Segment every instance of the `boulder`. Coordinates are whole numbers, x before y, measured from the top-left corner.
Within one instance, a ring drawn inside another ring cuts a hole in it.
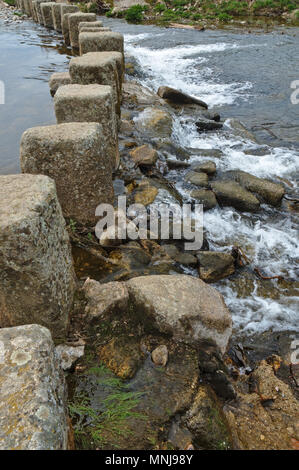
[[[225,304],[222,295],[216,290],[199,279],[185,275],[158,275],[154,276],[137,277],[130,280],[126,283],[129,292],[130,300],[136,312],[150,328],[156,327],[160,332],[171,335],[176,340],[195,345],[202,339],[208,338],[216,344],[223,353],[225,351],[232,331],[232,322],[230,313]]]
[[[234,258],[230,254],[219,252],[207,251],[203,251],[196,254],[199,262],[199,275],[202,280],[206,282],[215,282],[228,276],[234,273],[235,270],[234,265]]]
[[[211,190],[205,189],[196,190],[198,189],[191,191],[190,196],[195,199],[197,203],[202,204],[203,204],[203,210],[209,210],[217,206],[217,201],[214,193]]]
[[[195,171],[191,171],[187,173],[185,177],[185,181],[194,185],[204,187],[208,187],[208,177],[206,173],[200,173]]]
[[[69,28],[69,35],[70,43],[73,49],[79,49],[79,23],[84,22],[92,22],[96,21],[96,14],[94,13],[87,13],[77,12],[75,13],[71,13],[68,18]]]
[[[163,102],[157,95],[150,90],[144,87],[138,83],[134,81],[128,81],[123,84],[123,100],[125,103],[142,106],[150,106],[162,104]]]
[[[58,73],[53,73],[50,78],[49,81],[49,86],[51,95],[54,96],[59,87],[63,85],[69,85],[71,82],[71,78],[69,72],[60,72]]]
[[[98,205],[104,203],[113,204],[113,192],[111,162],[107,157],[107,145],[103,136],[102,127],[96,123],[78,123],[74,122],[42,127],[31,128],[24,132],[21,141],[20,153],[22,173],[44,174],[54,179],[56,184],[58,196],[64,215],[87,225],[94,225],[97,220],[95,212]]]
[[[117,119],[114,105],[112,88],[110,86],[94,84],[87,85],[69,84],[71,85],[61,86],[54,97],[55,113],[58,124],[76,122],[96,122],[100,124],[101,128],[103,142],[106,148],[106,158],[110,161],[112,170],[118,167],[119,162]]]
[[[214,162],[212,161],[205,161],[201,163],[196,163],[192,165],[191,169],[196,172],[203,172],[209,175],[210,176],[214,175],[216,172],[216,166]]]
[[[274,183],[266,179],[260,178],[243,171],[237,170],[229,172],[229,173],[238,183],[249,191],[257,194],[261,199],[267,203],[275,206],[279,204],[285,192],[284,187],[280,184]]]
[[[158,189],[153,185],[152,185],[150,180],[148,179],[144,179],[146,180],[141,181],[138,186],[134,195],[134,202],[138,204],[141,204],[145,206],[152,204],[155,200],[155,199],[158,194]]]
[[[56,354],[63,370],[66,371],[70,370],[78,359],[84,355],[84,345],[75,346],[71,346],[66,344],[61,344],[57,346],[56,347]]]
[[[79,9],[77,5],[65,4],[61,4],[61,22],[62,32],[64,39],[66,45],[69,46],[70,45],[69,30],[69,15],[71,14],[79,11]]]
[[[83,291],[87,300],[87,304],[85,310],[88,320],[88,321],[95,322],[100,321],[102,317],[111,315],[115,313],[118,314],[123,311],[127,310],[129,301],[129,294],[125,283],[121,282],[111,282],[104,284],[102,284],[94,280],[88,278],[85,282],[83,287]]]
[[[96,32],[79,32],[79,41],[80,55],[90,52],[117,51],[123,55],[124,51],[124,36],[121,34],[116,32],[100,30]]]
[[[148,145],[143,145],[141,146],[136,148],[130,152],[130,155],[132,159],[137,166],[151,166],[155,164],[157,160],[158,156],[157,151]]]
[[[172,133],[172,119],[170,113],[162,109],[155,107],[148,107],[138,115],[134,120],[136,126],[139,130],[150,134],[156,137],[170,137]]]
[[[63,372],[60,366],[49,330],[36,324],[0,329],[0,450],[66,450],[68,438],[67,407],[66,387]]]
[[[251,193],[245,189],[239,184],[235,182],[229,181],[216,181],[211,183],[212,190],[213,190],[220,205],[227,206],[231,206],[239,210],[247,212],[254,212],[258,211],[260,207],[260,203],[258,199]]]
[[[54,27],[53,17],[52,12],[52,6],[54,2],[46,2],[40,4],[43,20],[43,25],[48,28],[53,29]]]
[[[54,181],[44,175],[20,175],[0,176],[0,328],[35,323],[43,325],[50,329],[54,338],[64,338],[69,321],[69,315],[72,308],[75,285],[75,279],[69,240],[57,195]]]
[[[158,90],[158,95],[163,99],[167,100],[176,104],[196,104],[206,109],[208,109],[208,105],[204,102],[203,101],[193,97],[173,88],[165,86],[161,86]]]

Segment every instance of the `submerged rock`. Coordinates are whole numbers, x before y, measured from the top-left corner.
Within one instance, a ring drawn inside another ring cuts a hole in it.
[[[235,270],[234,265],[234,258],[230,254],[219,252],[207,251],[203,251],[196,254],[199,261],[199,274],[200,278],[206,282],[215,282],[228,276],[234,273]]]
[[[224,353],[231,334],[232,325],[231,316],[224,302],[222,295],[216,290],[199,279],[184,275],[162,275],[158,276],[137,277],[127,282],[130,298],[136,312],[141,315],[145,322],[149,325],[154,326],[163,333],[172,335],[175,339],[187,343],[196,344],[200,339],[209,338],[213,340]]]
[[[259,200],[250,192],[245,189],[239,184],[235,182],[229,181],[216,181],[211,183],[212,190],[213,190],[220,205],[231,206],[242,211],[255,212],[259,210],[260,204]]]
[[[196,104],[206,109],[208,109],[208,105],[204,102],[203,101],[193,97],[180,91],[170,87],[165,86],[161,86],[158,90],[157,94],[163,99],[170,101],[176,104]]]
[[[216,166],[214,162],[212,161],[205,161],[201,163],[196,163],[191,166],[192,170],[196,172],[203,172],[209,175],[214,175],[216,172]]]
[[[139,147],[138,147],[130,152],[130,155],[132,159],[136,165],[145,166],[151,166],[155,164],[157,160],[158,156],[157,151],[148,145],[144,145]]]
[[[140,131],[147,132],[154,135],[156,137],[170,137],[172,133],[172,118],[170,114],[166,111],[162,109],[155,107],[149,107],[142,111],[134,121],[137,127]]]
[[[223,124],[214,120],[204,119],[201,118],[200,120],[195,123],[196,126],[199,132],[206,131],[210,131],[215,130],[222,129],[223,125]]]
[[[237,135],[245,139],[255,143],[258,143],[256,138],[255,137],[241,122],[236,119],[229,119],[226,123],[230,129],[232,129],[235,135]]]

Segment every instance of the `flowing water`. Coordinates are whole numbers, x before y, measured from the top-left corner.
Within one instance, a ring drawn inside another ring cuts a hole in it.
[[[126,52],[140,64],[142,71],[137,78],[142,84],[155,91],[162,85],[171,86],[203,99],[225,119],[227,132],[198,134],[194,122],[183,115],[175,121],[173,138],[182,148],[194,148],[192,159],[205,160],[196,155],[196,148],[221,149],[224,155],[221,159],[214,159],[219,172],[231,169],[240,169],[258,176],[285,180],[289,197],[295,198],[299,151],[299,105],[291,104],[292,82],[299,79],[299,33],[296,29],[279,30],[269,33],[240,33],[223,30],[201,32],[189,30],[163,29],[152,26],[132,26],[121,20],[104,19],[104,23],[125,34]],[[282,275],[285,280],[262,281],[244,277],[245,288],[240,288],[240,278],[222,281],[217,284],[233,314],[235,330],[244,333],[262,332],[270,329],[299,331],[298,312],[298,285],[296,267],[299,255],[297,214],[284,203],[282,208],[274,209],[264,205],[258,215],[241,213],[229,208],[216,208],[204,214],[204,223],[211,249],[229,252],[233,244],[242,246],[254,265],[267,275]],[[6,104],[0,106],[0,136],[1,142],[0,173],[18,172],[18,152],[20,135],[26,128],[55,122],[47,81],[52,72],[67,70],[68,58],[60,36],[28,21],[18,25],[0,26],[0,48],[1,78],[6,84]],[[262,144],[262,155],[258,155],[260,146],[229,132],[229,120],[235,116],[255,131]],[[187,202],[190,195],[182,188],[182,174],[171,171],[170,176]]]

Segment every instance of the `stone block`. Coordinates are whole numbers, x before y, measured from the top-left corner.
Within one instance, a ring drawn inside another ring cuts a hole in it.
[[[54,29],[59,32],[63,31],[62,30],[61,23],[61,4],[59,3],[53,3],[52,6],[53,24]]]
[[[51,95],[54,96],[58,88],[63,85],[67,85],[71,83],[71,78],[69,72],[58,72],[52,74],[49,80],[49,86]]]
[[[94,13],[84,13],[78,12],[70,15],[68,19],[69,25],[69,31],[70,43],[73,49],[79,49],[79,23],[82,22],[92,22],[96,21],[96,14]]]
[[[78,6],[69,4],[61,4],[61,19],[62,33],[64,37],[65,44],[68,46],[70,45],[69,32],[69,24],[68,19],[70,14],[77,12],[79,10]]]
[[[40,4],[43,20],[43,25],[48,28],[53,29],[54,27],[52,10],[52,6],[54,2],[45,2],[47,3],[42,3]]]
[[[90,52],[117,51],[123,54],[124,50],[124,38],[122,34],[116,32],[108,31],[100,31],[98,32],[80,32],[79,37],[79,43],[80,55]]]

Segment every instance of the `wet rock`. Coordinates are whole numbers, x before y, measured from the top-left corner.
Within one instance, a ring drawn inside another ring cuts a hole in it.
[[[192,190],[190,194],[191,197],[195,199],[198,203],[203,204],[203,210],[209,210],[217,206],[217,201],[214,192],[210,190],[204,189],[200,189],[202,190]]]
[[[170,101],[176,104],[196,104],[206,109],[208,108],[208,105],[204,102],[203,101],[193,97],[173,88],[165,86],[161,86],[158,90],[157,94],[163,99]]]
[[[230,254],[219,252],[207,251],[203,251],[198,253],[197,257],[200,265],[199,270],[199,274],[200,278],[206,282],[215,282],[219,280],[227,277],[234,273],[235,270],[234,265],[234,258]]]
[[[138,341],[134,338],[126,338],[120,337],[118,338],[113,338],[109,343],[98,349],[98,357],[115,375],[124,380],[132,379],[136,373],[143,357]]]
[[[66,371],[71,369],[76,361],[81,357],[84,355],[84,345],[78,346],[70,346],[65,344],[61,344],[56,347],[56,352],[59,361],[63,370]]]
[[[212,161],[207,161],[200,163],[196,163],[191,166],[192,170],[196,172],[203,172],[209,175],[214,175],[216,172],[216,166],[214,162]]]
[[[64,39],[66,45],[69,46],[70,45],[69,28],[69,18],[70,14],[80,11],[77,5],[65,4],[61,4],[61,22],[62,32]]]
[[[53,29],[54,27],[52,11],[52,6],[54,2],[46,2],[40,4],[43,20],[43,25],[48,28]]]
[[[82,85],[70,84],[72,85],[61,86],[55,95],[54,100],[56,118],[58,124],[69,122],[96,122],[100,124],[102,132],[102,137],[104,145],[106,149],[106,157],[110,162],[112,171],[119,166],[118,136],[117,123],[117,118],[114,105],[112,88],[110,86],[94,84],[86,85]]]
[[[157,105],[161,104],[161,100],[153,92],[134,81],[130,81],[123,84],[123,103],[132,105],[147,106]]]
[[[154,326],[164,333],[172,335],[175,339],[187,343],[196,344],[200,339],[211,338],[224,353],[231,333],[231,316],[220,293],[199,279],[184,275],[157,276],[137,277],[127,282],[130,298],[137,313],[141,314],[144,319],[149,325]]]
[[[121,34],[116,32],[99,30],[98,32],[79,32],[79,41],[80,55],[90,52],[115,51],[119,51],[122,55],[124,51],[124,36]]]
[[[179,251],[177,247],[173,244],[165,244],[164,246],[163,244],[163,249],[168,255],[169,256],[174,259],[178,256],[180,252]]]
[[[65,336],[69,320],[69,314],[72,307],[75,284],[75,280],[69,240],[57,195],[54,181],[42,175],[11,175],[0,177],[0,243],[1,247],[0,256],[0,328],[31,323],[39,323],[49,328],[54,338],[61,338]]]
[[[169,137],[172,133],[172,119],[170,114],[166,111],[156,107],[148,107],[142,112],[134,119],[136,126],[140,131],[147,132],[151,134],[156,137]]]
[[[193,439],[193,436],[190,431],[183,426],[180,422],[179,420],[174,420],[172,424],[171,425],[168,436],[168,440],[175,449],[184,450],[189,446]]]
[[[51,95],[54,96],[59,87],[63,85],[69,85],[71,82],[71,78],[69,72],[60,72],[58,73],[53,73],[50,78],[49,81],[49,86]]]
[[[44,174],[54,179],[56,184],[58,196],[65,216],[86,224],[94,224],[97,220],[95,213],[97,206],[102,203],[112,204],[113,198],[111,163],[107,158],[107,150],[100,125],[95,123],[66,123],[57,125],[32,128],[24,132],[21,142],[20,155],[22,172],[34,174]]]
[[[96,234],[99,239],[100,245],[104,247],[112,247],[120,245],[128,239],[134,239],[134,240],[138,238],[137,229],[136,225],[131,221],[127,219],[125,213],[120,210],[116,210],[114,213],[114,220],[112,225],[107,227],[102,233],[98,233],[96,228]]]
[[[230,119],[226,121],[226,123],[229,127],[229,128],[233,130],[235,134],[245,139],[255,143],[258,143],[256,138],[255,137],[241,122],[236,119]]]
[[[87,304],[85,310],[88,320],[88,321],[95,322],[100,321],[102,317],[112,315],[124,311],[128,308],[129,296],[125,283],[121,282],[113,282],[102,284],[94,280],[88,278],[85,282],[83,287],[83,291],[87,300]]]
[[[168,159],[167,161],[167,165],[169,169],[179,169],[183,168],[184,169],[190,167],[190,163],[189,163],[185,161],[176,160],[172,159]]]
[[[69,15],[68,19],[69,23],[69,35],[71,47],[75,49],[79,49],[79,23],[82,22],[92,22],[96,21],[96,14],[94,13],[85,13],[77,12]]]
[[[198,262],[197,258],[193,255],[189,253],[179,253],[175,258],[175,259],[177,262],[186,266],[195,266],[199,263]]]
[[[134,130],[135,128],[134,123],[135,122],[123,119],[121,120],[120,129],[120,133],[127,136],[133,136]]]
[[[66,450],[68,430],[67,417],[66,388],[63,373],[56,355],[53,342],[49,330],[36,324],[9,328],[0,329],[0,420],[1,424],[0,431],[0,450]]]
[[[135,164],[139,166],[151,166],[155,164],[157,160],[158,156],[157,151],[148,145],[145,145],[138,147],[130,152],[130,155]]]
[[[154,202],[158,193],[158,189],[155,186],[151,185],[149,180],[145,180],[141,182],[140,182],[137,188],[135,193],[134,198],[135,203],[141,204],[145,206],[149,205]]]
[[[231,448],[232,444],[228,425],[221,405],[216,395],[210,387],[206,385],[201,385],[194,399],[191,407],[182,419],[185,424],[194,437],[194,441],[200,448],[205,449],[223,450]]]
[[[255,212],[259,210],[260,204],[258,200],[253,194],[246,190],[239,184],[235,182],[227,181],[217,181],[211,183],[212,190],[213,190],[220,205],[231,206],[242,211]]]
[[[165,367],[168,361],[168,350],[166,345],[160,345],[152,351],[152,355],[151,356],[154,363],[154,364]]]
[[[206,173],[200,173],[195,171],[191,171],[189,172],[188,172],[185,178],[185,181],[195,185],[197,186],[208,187],[208,177]]]
[[[222,151],[217,149],[203,149],[191,148],[186,149],[193,155],[197,155],[203,157],[209,157],[220,158],[224,155]]]
[[[206,119],[202,119],[198,121],[195,124],[199,132],[207,131],[211,131],[221,129],[223,126],[223,124],[219,122],[212,120]]]
[[[238,170],[229,172],[238,183],[249,191],[256,193],[259,196],[267,203],[275,206],[275,205],[279,204],[285,192],[284,187],[280,184],[274,183],[266,179],[260,178],[240,170]]]

